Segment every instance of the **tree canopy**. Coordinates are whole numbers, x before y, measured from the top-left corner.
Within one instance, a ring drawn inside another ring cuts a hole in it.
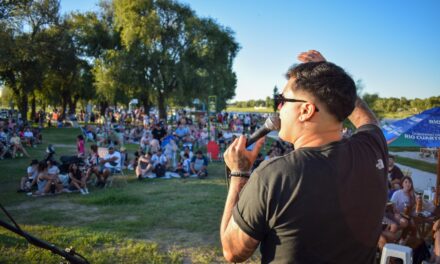
[[[78,104],[90,100],[102,106],[122,104],[127,105],[130,99],[139,98],[146,110],[155,105],[159,110],[160,117],[166,117],[167,106],[190,106],[195,98],[207,103],[209,95],[217,96],[217,109],[224,109],[227,101],[235,95],[236,77],[232,69],[233,61],[239,50],[239,45],[235,40],[231,29],[223,27],[211,19],[199,18],[190,7],[173,0],[125,0],[101,1],[99,12],[73,13],[63,16],[59,15],[59,2],[55,0],[17,0],[1,2],[0,9],[0,79],[19,108],[23,117],[27,117],[30,99],[33,113],[37,104],[43,107],[50,105],[60,107],[64,114],[68,110],[74,112]]]

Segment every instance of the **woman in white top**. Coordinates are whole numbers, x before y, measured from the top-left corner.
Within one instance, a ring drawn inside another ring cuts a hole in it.
[[[411,213],[414,209],[415,201],[415,197],[413,183],[411,178],[407,176],[406,176],[402,178],[402,184],[403,188],[393,193],[391,200],[391,202],[393,202],[396,214],[397,213],[405,213],[405,207],[407,207],[411,209]]]
[[[403,230],[401,238],[401,243],[406,243],[404,242],[407,237],[408,233],[409,232],[413,231],[414,224],[411,224],[410,217],[414,214],[415,210],[415,195],[414,191],[413,182],[411,178],[407,176],[402,178],[402,184],[403,188],[393,193],[391,200],[394,206],[394,214],[395,220],[399,225],[399,227]]]

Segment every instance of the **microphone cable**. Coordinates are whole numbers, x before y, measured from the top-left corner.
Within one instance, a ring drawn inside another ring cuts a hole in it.
[[[58,248],[54,245],[46,242],[30,235],[21,229],[17,223],[9,213],[3,206],[0,202],[0,208],[4,213],[10,220],[14,225],[13,227],[0,219],[0,225],[19,235],[23,237],[31,244],[44,249],[49,250],[53,253],[63,257],[65,259],[70,263],[79,264],[89,264],[88,260],[83,256],[75,251],[72,247],[70,248],[66,248],[64,251]]]

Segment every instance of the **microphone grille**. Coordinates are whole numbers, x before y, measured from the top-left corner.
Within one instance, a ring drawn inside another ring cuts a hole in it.
[[[269,129],[272,130],[280,130],[281,123],[280,119],[278,115],[272,115],[266,119],[264,126]]]

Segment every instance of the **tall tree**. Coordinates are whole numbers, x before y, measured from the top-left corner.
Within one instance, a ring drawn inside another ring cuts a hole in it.
[[[1,40],[4,41],[0,53],[5,54],[0,61],[0,78],[11,88],[18,103],[22,118],[27,119],[29,95],[34,94],[34,90],[41,86],[43,82],[44,70],[45,64],[42,62],[45,51],[42,47],[45,40],[42,36],[42,31],[52,25],[58,23],[59,15],[59,2],[56,0],[37,0],[33,1],[14,1],[20,4],[14,6],[13,12],[6,13],[7,20],[1,18],[0,25],[2,32]]]
[[[273,91],[273,99],[275,99],[275,95],[276,97],[279,93],[279,90],[277,86],[274,86]],[[278,109],[278,105],[275,105],[275,102],[273,105],[273,109],[275,113],[276,113]]]
[[[161,118],[166,117],[166,102],[189,103],[189,95],[196,94],[195,90],[203,91],[197,95],[204,97],[206,103],[209,94],[220,95],[225,99],[233,98],[236,79],[232,71],[219,67],[228,67],[232,69],[232,61],[238,49],[238,45],[234,42],[230,32],[220,31],[225,35],[214,34],[210,36],[218,26],[212,20],[200,20],[189,7],[170,0],[138,0],[134,1],[128,0],[114,0],[115,14],[115,23],[121,34],[122,43],[128,51],[138,50],[134,53],[141,54],[144,59],[139,67],[146,81],[142,88],[144,93],[148,93],[150,98],[156,100]],[[226,62],[217,67],[208,68],[207,65],[212,66],[223,56]],[[221,44],[228,44],[232,44],[223,46],[228,51],[221,53]],[[222,100],[223,104],[227,100]]]

